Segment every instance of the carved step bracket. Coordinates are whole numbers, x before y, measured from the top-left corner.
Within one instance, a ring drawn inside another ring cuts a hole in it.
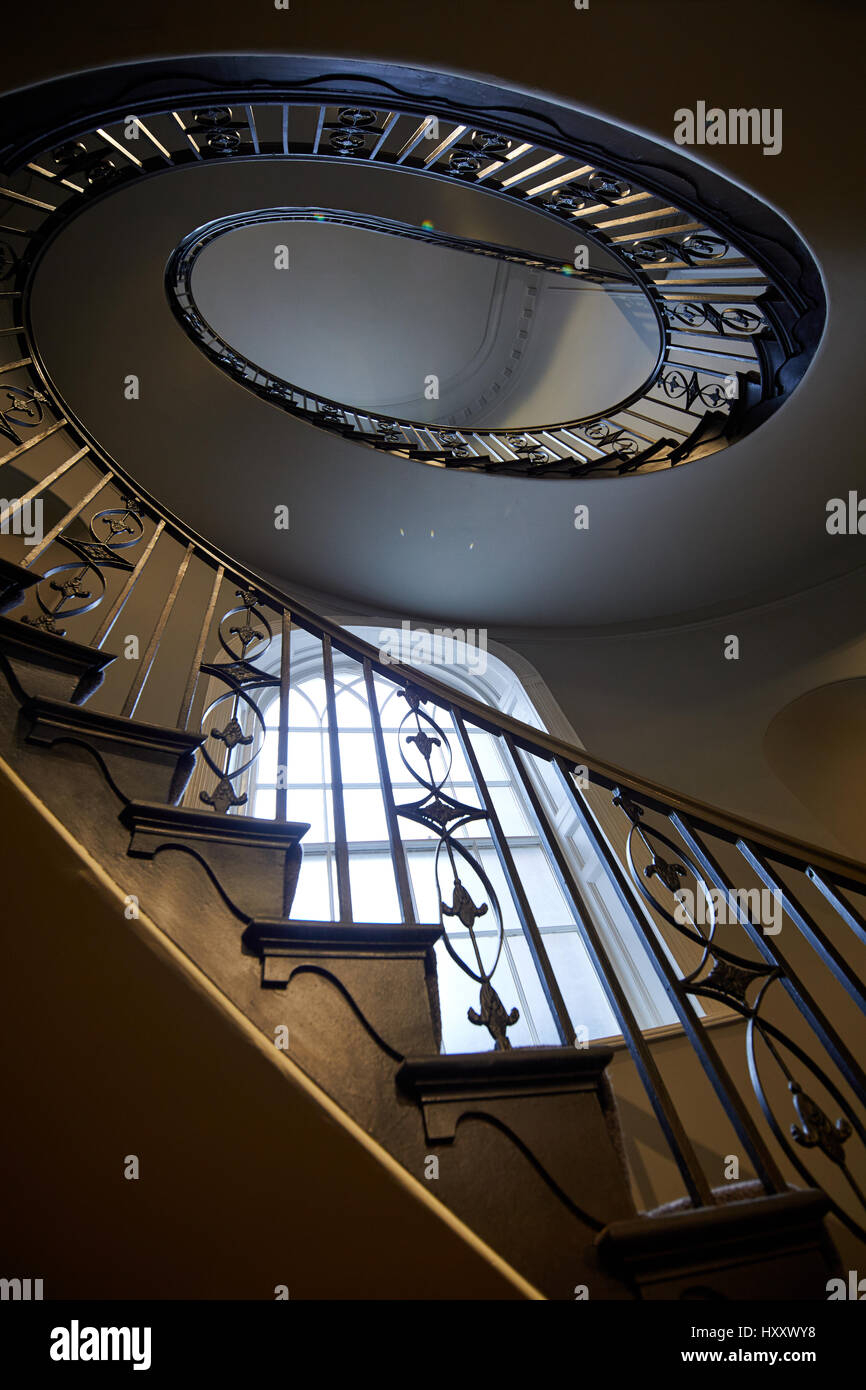
[[[309,828],[309,824],[270,821],[246,816],[232,816],[150,802],[134,801],[124,807],[119,819],[131,832],[129,855],[148,859],[168,850],[181,850],[197,858],[234,910],[243,919],[286,917],[291,909],[302,858],[300,841]]]
[[[815,1188],[775,1194],[662,1216],[647,1215],[609,1225],[595,1240],[601,1266],[627,1282],[638,1298],[647,1299],[826,1299],[826,1280],[836,1269],[839,1261],[822,1221],[830,1200]]]
[[[106,667],[115,659],[115,655],[23,624],[0,615],[0,652],[18,688],[15,692],[17,698],[40,695],[81,705],[103,681]]]
[[[144,723],[119,716],[110,715],[62,701],[37,696],[30,699],[22,708],[22,721],[28,742],[47,747],[71,740],[93,749],[106,769],[113,784],[128,801],[132,792],[144,799],[175,805],[180,799],[194,767],[196,753],[205,735]]]
[[[399,1054],[439,1049],[441,1031],[434,945],[442,930],[440,925],[390,925],[344,922],[255,920],[251,923],[242,936],[244,949],[262,959],[262,987],[285,989],[295,974],[312,971],[327,975],[338,984],[367,1024]]]
[[[430,1144],[460,1143],[459,1126],[466,1117],[483,1117],[512,1134],[545,1172],[577,1206],[625,1216],[634,1212],[613,1097],[604,1073],[614,1053],[608,1048],[527,1047],[479,1053],[407,1058],[397,1074],[397,1086],[421,1106],[426,1134]]]

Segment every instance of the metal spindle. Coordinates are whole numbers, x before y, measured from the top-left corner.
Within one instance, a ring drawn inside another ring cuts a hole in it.
[[[335,695],[332,649],[330,636],[322,635],[322,653],[328,715],[328,728],[331,774],[332,803],[334,824],[339,913],[339,921],[351,922],[353,918],[349,870],[349,860],[346,827]]]
[[[61,418],[49,427],[30,437],[13,448],[0,458],[0,466],[9,462],[41,443],[47,438],[61,429],[68,423],[65,417]]]
[[[521,879],[516,869],[510,847],[502,828],[479,763],[459,710],[453,705],[450,710],[464,755],[470,768],[476,792],[488,816],[488,821],[499,861],[511,892],[518,918],[535,964],[561,1043],[570,1046],[575,1043],[576,1034]]]
[[[61,477],[71,469],[89,450],[86,446],[73,455],[46,477],[37,482],[34,486],[21,496],[17,498],[5,509],[0,517],[0,527],[4,526],[6,522],[29,502],[33,500],[49,488]]]
[[[224,574],[224,568],[221,564],[216,571],[208,604],[201,626],[195,650],[188,674],[186,684],[177,719],[177,727],[183,730],[187,729],[204,649]]]
[[[601,983],[660,1126],[694,1206],[706,1206],[714,1204],[714,1196],[642,1031],[593,919],[528,772],[510,735],[505,735],[505,741],[536,819],[546,842],[560,887],[573,908],[580,934],[589,955],[601,971]]]
[[[806,872],[807,876],[822,893],[840,917],[859,939],[862,943],[866,945],[866,921],[853,905],[844,898],[838,888],[831,886],[827,875],[819,874],[813,867],[807,867]]]
[[[124,607],[141,573],[165,527],[165,521],[161,519],[157,524],[147,546],[139,558],[105,616],[91,644],[100,649],[107,638]]]
[[[287,609],[283,609],[281,617],[281,646],[277,767],[277,780],[275,817],[277,821],[286,822],[288,817],[287,799],[289,711],[291,676],[291,615]]]
[[[401,907],[402,920],[409,925],[416,922],[405,850],[399,828],[399,824],[376,694],[372,668],[369,658],[365,658],[363,664],[367,697],[375,745],[378,771],[384,802],[391,857],[394,868]]]
[[[186,549],[144,655],[140,662],[138,671],[121,709],[121,717],[133,717],[164,630],[176,600],[182,582],[194,550],[194,546],[191,542]]]
[[[785,1191],[787,1186],[777,1165],[758,1131],[752,1116],[745,1106],[712,1040],[705,1032],[656,934],[650,928],[634,898],[620,863],[597,826],[590,805],[571,779],[567,762],[558,756],[553,763],[590,840],[606,869],[611,883],[632,925],[647,949],[654,968],[677,1012],[681,1024],[721,1104],[746,1150],[766,1192]]]
[[[74,506],[70,508],[51,530],[46,534],[41,542],[30,550],[29,554],[21,561],[21,567],[25,569],[32,565],[65,528],[69,524],[78,517],[84,509],[113,479],[113,473],[109,472],[100,479]]]

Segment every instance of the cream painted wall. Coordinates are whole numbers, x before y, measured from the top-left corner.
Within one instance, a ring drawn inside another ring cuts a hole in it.
[[[540,673],[589,752],[685,794],[849,856],[866,858],[866,824],[852,822],[843,835],[839,823],[810,802],[808,789],[816,774],[809,768],[826,756],[828,731],[821,719],[803,720],[798,730],[803,742],[803,785],[795,795],[797,769],[787,748],[788,772],[782,781],[778,751],[771,762],[764,740],[769,724],[793,700],[830,683],[866,676],[866,635],[862,632],[866,598],[866,570],[862,569],[784,602],[689,626],[636,633],[495,631],[490,634],[531,662]],[[832,770],[843,796],[845,778],[854,777],[864,755],[866,714],[854,719],[853,706],[863,699],[861,681],[852,693],[848,737],[853,740],[850,767],[838,756]],[[739,659],[727,660],[724,654],[727,636],[739,637]],[[862,805],[851,796],[847,803],[853,815],[862,816]],[[839,537],[840,544],[858,544],[858,537]]]

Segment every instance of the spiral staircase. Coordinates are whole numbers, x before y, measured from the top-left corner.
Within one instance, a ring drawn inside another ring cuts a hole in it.
[[[386,1296],[446,1296],[636,1299],[823,1298],[827,1279],[861,1247],[865,1077],[856,1043],[866,1002],[866,868],[687,798],[503,714],[379,652],[196,533],[103,447],[57,386],[38,327],[41,271],[72,231],[119,199],[199,165],[383,164],[391,175],[482,186],[517,231],[532,216],[551,228],[543,252],[474,236],[468,253],[507,262],[519,276],[562,274],[561,245],[588,245],[587,285],[627,284],[649,304],[661,343],[650,380],[601,412],[514,429],[368,415],[353,403],[312,393],[234,350],[196,308],[191,265],[222,227],[192,228],[165,269],[171,329],[198,365],[318,438],[405,467],[520,478],[529,489],[571,478],[627,489],[629,478],[710,459],[764,425],[798,386],[820,339],[824,297],[806,249],[775,214],[740,205],[722,214],[715,187],[685,189],[681,175],[552,123],[539,102],[516,113],[454,80],[420,94],[377,75],[332,77],[309,66],[268,85],[163,68],[91,103],[85,116],[61,93],[41,106],[4,155],[1,464],[5,477],[0,565],[4,843],[10,949],[26,988],[8,1010],[9,1028],[42,1005],[59,1023],[55,1057],[40,1043],[38,1068],[5,1048],[12,1107],[33,1118],[52,1105],[52,1064],[111,1109],[101,1050],[120,1048],[124,1009],[140,1024],[142,999],[153,1004],[151,1082],[176,1065],[189,1108],[187,1143],[203,1142],[220,1104],[191,1064],[190,1035],[159,1036],[186,1016],[221,1020],[213,1054],[227,1057],[225,1116],[254,1128],[267,1108],[275,1167],[287,1150],[291,1180],[262,1174],[259,1194],[249,1152],[237,1177],[261,1222],[311,1250],[317,1221],[350,1251],[381,1241]],[[252,815],[249,791],[264,737],[263,695],[278,701],[278,766],[292,768],[292,659],[298,634],[315,647],[326,694],[338,910],[330,923],[292,915],[308,825],[290,819],[290,788],[278,785],[273,819]],[[578,818],[583,842],[694,1054],[694,1078],[724,1115],[739,1177],[708,1170],[687,1092],[670,1087],[656,1038],[641,1026],[621,965],[549,809],[553,783]],[[611,1040],[582,1037],[481,764],[479,734],[493,735],[523,789],[550,864],[619,1029]],[[335,656],[363,676],[400,918],[357,921],[345,814]],[[481,825],[491,842],[558,1040],[555,1046],[511,1046],[519,1011],[502,983],[502,903],[460,831]],[[627,1126],[610,1064],[627,1058],[665,1143],[681,1194],[650,1208],[640,1205]],[[477,989],[478,1052],[443,1053],[435,949],[438,940]],[[213,1243],[212,1283],[191,1260],[178,1275],[173,1296],[271,1296],[249,1254],[231,1271],[224,1237],[197,1233]],[[93,1218],[95,1256],[117,1265],[113,1297],[154,1296],[153,1275],[122,1254],[159,1216],[145,1205],[115,1231]],[[437,920],[421,919],[407,866],[406,831],[417,826],[436,839]],[[293,1297],[363,1296],[364,1272],[322,1274],[311,1258],[292,1267]],[[45,1249],[60,1296],[101,1296],[101,1276]],[[448,767],[458,753],[471,773],[472,802],[447,791]],[[393,738],[379,717],[383,695],[397,690],[406,712]],[[754,906],[765,892],[783,907],[783,930],[769,932]],[[336,1152],[350,1152],[356,1185],[337,1197]],[[364,1193],[389,1213],[387,1228],[363,1228]],[[26,1259],[27,1221],[12,1214],[8,1249]],[[396,759],[415,779],[416,800],[395,795]],[[708,908],[696,921],[676,911],[683,887]],[[132,1045],[128,1072],[145,1090],[149,1064]],[[213,1166],[226,1169],[237,1137],[219,1136]],[[20,1184],[36,1150],[23,1143],[10,1178]],[[70,1188],[57,1178],[54,1202],[69,1221]],[[442,250],[444,234],[416,226],[411,234]],[[303,220],[326,221],[333,213],[309,204]],[[127,631],[145,634],[133,655],[124,649]],[[64,970],[80,981],[73,1000],[63,988]],[[232,1074],[232,1047],[251,1069]]]

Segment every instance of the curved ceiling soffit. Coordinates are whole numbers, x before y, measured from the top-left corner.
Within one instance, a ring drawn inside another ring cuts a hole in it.
[[[509,93],[486,85],[483,120],[467,101],[482,85],[442,74],[449,97],[399,91],[397,69],[387,87],[388,105],[352,104],[357,77],[334,92],[335,79],[319,76],[319,101],[309,76],[280,104],[237,86],[228,101],[190,108],[149,97],[134,118],[101,110],[56,144],[58,132],[43,132],[43,144],[12,178],[53,184],[61,205],[28,197],[48,214],[39,230],[44,238],[90,201],[138,178],[191,162],[301,157],[341,164],[362,161],[437,180],[454,181],[563,225],[616,260],[623,278],[641,289],[656,309],[663,343],[650,386],[588,419],[552,422],[519,433],[418,428],[419,422],[375,419],[330,398],[316,398],[263,374],[219,343],[213,357],[247,386],[310,423],[379,450],[435,465],[543,478],[610,477],[663,470],[716,452],[764,422],[802,377],[819,341],[825,309],[818,271],[803,243],[778,215],[764,207],[760,222],[773,227],[776,240],[718,209],[735,204],[734,185],[687,159],[665,150],[666,170],[604,150],[600,153],[566,129],[579,113],[543,102],[546,136],[526,139],[527,111],[507,106]],[[363,81],[368,103],[384,69],[381,64]],[[576,263],[573,274],[590,279],[594,272]]]

